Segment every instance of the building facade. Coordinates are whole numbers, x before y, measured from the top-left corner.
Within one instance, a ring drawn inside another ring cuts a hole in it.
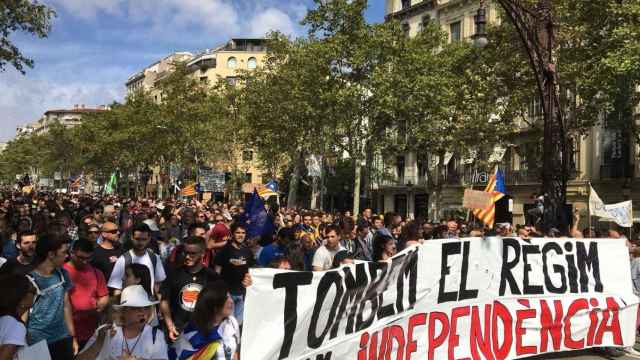
[[[172,72],[175,62],[184,62],[188,68],[191,76],[205,86],[212,86],[219,81],[226,81],[230,84],[235,86],[240,71],[244,71],[256,69],[263,63],[266,56],[265,39],[245,38],[232,38],[226,43],[211,49],[207,49],[195,55],[187,52],[179,52],[172,54],[129,77],[126,83],[128,95],[141,90],[148,92],[156,102],[162,102],[162,93],[155,88],[157,82]],[[230,160],[213,162],[207,165],[217,172],[224,172],[228,178],[237,177],[237,172],[241,172],[248,183],[262,183],[262,172],[258,158],[252,149],[240,147],[232,150],[234,153]],[[155,167],[149,185],[149,193],[153,192],[162,178],[159,167]]]
[[[394,211],[410,217],[436,220],[452,216],[465,216],[469,212],[461,207],[464,188],[483,190],[495,165],[504,171],[508,197],[496,210],[497,216],[518,224],[525,223],[527,210],[533,207],[533,195],[541,190],[542,146],[538,138],[532,137],[524,127],[518,137],[505,149],[487,149],[473,158],[461,154],[449,153],[435,157],[429,154],[412,152],[399,155],[392,159],[385,159],[383,167],[390,176],[382,180],[373,181],[374,197],[373,202],[381,212]],[[601,125],[593,127],[585,134],[571,138],[570,143],[573,153],[570,163],[570,178],[567,191],[567,204],[580,210],[582,215],[581,226],[588,226],[587,212],[590,184],[607,204],[626,200],[640,200],[640,163],[637,159],[638,147],[631,135],[607,126],[604,120]],[[479,6],[479,0],[386,0],[386,20],[396,19],[401,21],[409,36],[415,36],[428,22],[436,21],[451,41],[469,41],[475,32],[475,15]],[[489,21],[499,21],[496,5],[490,2],[487,10]],[[528,115],[535,121],[542,121],[539,110],[539,104],[532,104]],[[640,217],[640,211],[634,211],[634,218]]]
[[[156,82],[163,78],[173,70],[175,63],[187,61],[193,58],[193,54],[189,52],[175,52],[152,64],[140,71],[130,76],[125,84],[127,90],[127,94],[130,95],[138,91],[146,91],[150,92],[154,89]],[[156,101],[160,101],[160,94],[152,94],[155,98]]]

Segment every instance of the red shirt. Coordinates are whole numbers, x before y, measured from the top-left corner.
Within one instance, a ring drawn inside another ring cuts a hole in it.
[[[97,327],[98,321],[98,315],[96,308],[98,298],[109,295],[105,279],[102,272],[87,264],[84,269],[80,270],[75,268],[71,262],[64,264],[64,267],[68,272],[74,287],[69,292],[70,301],[73,311],[73,318],[77,340],[84,341],[90,339]]]

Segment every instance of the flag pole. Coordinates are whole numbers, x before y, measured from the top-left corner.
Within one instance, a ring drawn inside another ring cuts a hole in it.
[[[593,237],[594,235],[592,232],[592,224],[591,207],[591,203],[590,201],[592,188],[590,180],[589,182],[589,197],[587,202],[588,216],[588,223],[590,235],[590,237]]]

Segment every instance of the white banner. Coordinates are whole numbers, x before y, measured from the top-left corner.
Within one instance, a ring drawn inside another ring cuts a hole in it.
[[[386,359],[510,359],[544,353],[602,346],[630,346],[634,344],[638,300],[632,290],[627,247],[622,239],[533,239],[528,241],[512,238],[469,238],[457,240],[431,240],[419,246],[407,249],[385,263],[359,263],[324,272],[300,272],[269,269],[251,269],[253,285],[247,289],[241,350],[243,359],[357,360]]]
[[[632,201],[628,201],[612,204],[605,204],[598,195],[594,189],[590,186],[589,207],[590,215],[603,218],[603,220],[612,221],[623,227],[629,227],[633,226],[633,220]]]

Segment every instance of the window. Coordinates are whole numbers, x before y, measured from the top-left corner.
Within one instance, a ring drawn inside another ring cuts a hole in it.
[[[227,62],[227,67],[230,69],[235,69],[237,66],[237,59],[234,57],[230,57]]]
[[[405,172],[405,157],[403,156],[397,156],[396,159],[396,168],[397,178],[399,183],[404,184]]]
[[[253,159],[253,151],[249,150],[244,150],[242,154],[242,160],[245,161],[252,161]]]
[[[424,17],[423,15],[420,25],[421,30],[423,31],[428,27],[431,20],[431,19],[430,15],[425,15]]]
[[[407,37],[409,37],[410,31],[410,26],[407,22],[403,22],[402,24],[402,28],[403,34]]]
[[[248,59],[247,64],[248,69],[252,70],[257,68],[257,61],[255,57],[252,57]]]
[[[461,23],[462,22],[459,21],[452,23],[450,25],[450,41],[452,42],[456,42],[461,40]]]
[[[209,83],[208,82],[208,77],[206,76],[202,76],[199,78],[200,82],[200,83],[205,84]]]
[[[411,0],[401,0],[401,6],[402,10],[409,8],[411,5]]]

